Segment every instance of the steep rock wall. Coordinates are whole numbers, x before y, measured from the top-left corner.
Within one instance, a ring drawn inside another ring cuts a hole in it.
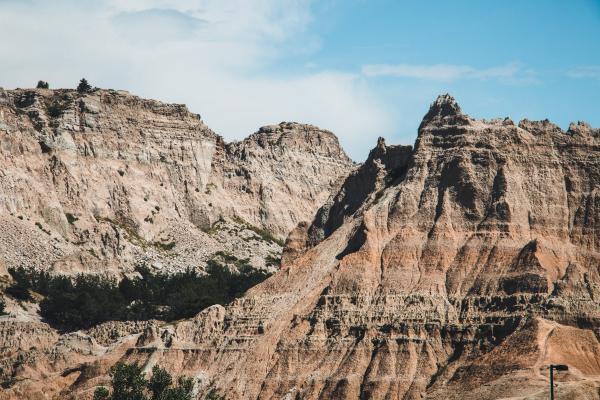
[[[0,260],[5,268],[22,265],[68,272],[128,272],[139,259],[168,270],[202,266],[216,251],[223,250],[251,260],[258,267],[265,267],[264,258],[281,252],[281,241],[300,221],[310,221],[317,209],[337,187],[337,182],[354,168],[332,133],[309,125],[286,123],[265,127],[241,142],[226,143],[184,106],[143,99],[122,91],[100,90],[82,94],[69,90],[0,90],[0,220],[4,228],[0,234]],[[260,236],[260,229],[272,236]],[[229,222],[216,225],[222,218]]]

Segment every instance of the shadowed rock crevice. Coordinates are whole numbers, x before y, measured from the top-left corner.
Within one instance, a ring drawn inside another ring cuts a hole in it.
[[[355,252],[361,249],[367,239],[367,234],[365,225],[360,225],[350,239],[345,249],[335,257],[339,260],[343,258],[347,255]]]
[[[499,281],[500,289],[509,295],[517,293],[548,293],[549,288],[545,270],[540,263],[536,253],[538,249],[538,244],[535,239],[526,245],[520,252],[516,258],[509,267],[507,272],[507,276],[503,276]]]
[[[365,163],[347,177],[337,194],[333,195],[318,211],[311,225],[308,229],[308,242],[311,247],[328,237],[350,217],[361,208],[372,194],[386,187],[397,183],[405,175],[411,161],[412,151],[412,146],[386,146],[384,139],[379,137],[377,145],[370,153]]]

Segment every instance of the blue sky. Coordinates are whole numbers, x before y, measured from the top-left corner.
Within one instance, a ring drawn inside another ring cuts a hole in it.
[[[437,94],[448,92],[456,97],[464,112],[479,118],[504,117],[538,119],[548,118],[565,129],[571,121],[584,120],[600,128],[600,0],[550,1],[497,1],[271,0],[0,0],[0,55],[0,85],[7,88],[32,86],[39,79],[49,80],[53,87],[73,87],[82,75],[99,87],[129,90],[138,95],[187,104],[192,111],[200,113],[209,126],[229,140],[243,138],[262,125],[288,120],[312,123],[335,132],[353,159],[361,162],[380,135],[390,143],[413,144],[421,118]]]

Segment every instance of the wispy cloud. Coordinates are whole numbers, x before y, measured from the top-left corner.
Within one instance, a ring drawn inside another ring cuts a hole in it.
[[[533,83],[537,82],[535,71],[525,68],[518,62],[503,65],[480,69],[466,65],[439,64],[429,65],[403,64],[376,64],[366,65],[362,67],[362,72],[365,76],[372,77],[385,77],[408,78],[439,81],[451,81],[471,79],[480,80],[496,80],[501,82],[514,84],[519,83]]]
[[[0,0],[0,36],[12,40],[0,40],[0,54],[7,55],[0,64],[1,87],[31,87],[39,79],[48,80],[52,87],[73,87],[83,75],[95,86],[129,90],[138,95],[187,104],[191,110],[200,114],[210,127],[230,140],[244,137],[263,125],[287,120],[311,123],[336,132],[351,155],[359,160],[375,141],[378,134],[392,131],[392,114],[374,93],[362,75],[322,69],[317,63],[289,73],[279,72],[273,67],[292,52],[310,54],[318,50],[318,43],[310,29],[312,23],[311,0],[127,0],[99,0],[95,1],[67,0]]]
[[[141,41],[161,42],[164,41],[188,39],[194,35],[207,21],[195,17],[186,13],[171,9],[148,9],[140,11],[130,11],[122,12],[113,17],[111,21],[124,38]]]
[[[600,65],[598,66],[583,66],[577,67],[572,69],[567,72],[567,76],[574,78],[588,78],[598,80],[600,80]]]

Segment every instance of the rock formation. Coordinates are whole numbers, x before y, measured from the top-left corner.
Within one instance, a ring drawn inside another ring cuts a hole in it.
[[[570,371],[558,373],[558,399],[599,399],[600,391],[600,131],[580,122],[565,132],[548,121],[476,120],[464,114],[451,96],[444,95],[435,101],[421,124],[415,146],[388,146],[381,138],[365,163],[347,177],[338,191],[328,199],[310,224],[300,224],[289,236],[281,270],[229,305],[209,307],[192,319],[162,326],[149,324],[142,333],[131,333],[126,326],[59,336],[47,335],[12,372],[13,382],[1,398],[72,396],[89,399],[96,385],[107,383],[107,369],[117,360],[142,362],[148,371],[156,362],[174,372],[196,378],[199,399],[213,389],[230,399],[482,399],[515,398],[544,399],[548,397],[547,366],[552,363],[568,364]]]
[[[0,90],[0,225],[0,264],[5,268],[24,265],[66,273],[84,272],[117,273],[131,270],[137,262],[143,261],[169,271],[202,266],[217,250],[226,251],[251,261],[257,267],[265,267],[265,257],[279,257],[282,241],[299,222],[311,220],[317,209],[338,185],[337,181],[354,168],[332,133],[313,126],[294,123],[267,126],[240,142],[226,143],[206,126],[199,116],[188,111],[185,106],[142,99],[122,91],[98,90],[85,94],[69,90]]]

